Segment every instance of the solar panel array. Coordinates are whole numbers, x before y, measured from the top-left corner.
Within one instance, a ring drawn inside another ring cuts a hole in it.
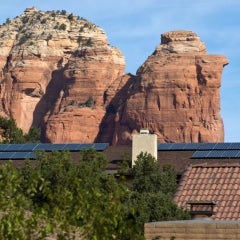
[[[162,143],[158,144],[158,150],[161,151],[165,151],[172,150],[170,151],[189,150],[205,150],[203,151],[210,150],[240,150],[240,143],[235,142],[233,143]]]
[[[40,143],[28,143],[26,144],[0,144],[0,159],[35,159],[35,151],[44,151],[48,152],[55,151],[81,151],[84,149],[88,149],[93,148],[99,151],[103,151],[110,145],[107,143],[79,144],[62,144]],[[192,157],[193,159],[204,158],[240,158],[240,143],[235,142],[233,143],[162,143],[158,144],[158,151],[182,151],[187,150],[192,151],[196,151]]]
[[[28,143],[24,144],[0,144],[0,159],[35,159],[35,151],[44,151],[48,152],[55,151],[81,151],[85,149],[87,150],[88,149],[92,148],[97,150],[98,151],[102,151],[106,149],[109,145],[108,143],[104,143],[82,144],[61,144],[41,143],[37,143],[35,144],[31,143]]]
[[[35,155],[34,152],[0,152],[0,159],[13,159],[11,160],[20,159],[35,159]]]
[[[192,156],[193,159],[208,158],[206,159],[217,158],[240,158],[240,143],[234,142],[232,143],[162,143],[158,144],[158,151],[182,151],[187,150],[192,151],[196,151]]]
[[[158,144],[158,151],[170,151],[187,150],[197,150],[199,147],[199,143],[162,143]]]
[[[240,158],[240,150],[215,150],[209,151],[210,150],[206,151],[197,151],[193,154],[192,158],[194,159],[205,158],[209,159],[207,158]]]

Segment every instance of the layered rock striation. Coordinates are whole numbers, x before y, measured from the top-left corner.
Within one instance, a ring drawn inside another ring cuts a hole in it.
[[[118,49],[109,45],[105,32],[96,25],[65,11],[51,11],[45,12],[29,7],[22,15],[11,20],[0,26],[0,115],[15,119],[18,126],[27,132],[31,126],[41,127],[44,141],[57,143],[72,142],[90,143],[95,142],[109,142],[113,144],[127,144],[131,142],[131,134],[138,132],[142,128],[148,128],[151,133],[157,133],[159,142],[216,142],[223,141],[224,135],[223,123],[220,113],[220,96],[221,76],[223,68],[229,61],[223,56],[207,54],[205,45],[194,32],[186,31],[174,31],[162,34],[161,43],[137,71],[136,75],[124,74],[125,64],[124,57]]]

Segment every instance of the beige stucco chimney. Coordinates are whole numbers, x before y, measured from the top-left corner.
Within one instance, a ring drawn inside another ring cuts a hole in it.
[[[157,135],[155,134],[149,134],[149,130],[145,129],[141,129],[140,132],[140,134],[133,134],[132,137],[132,167],[137,159],[137,157],[141,152],[145,153],[146,152],[150,154],[157,159]]]

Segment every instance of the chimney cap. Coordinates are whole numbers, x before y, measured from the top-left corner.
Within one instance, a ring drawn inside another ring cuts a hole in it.
[[[149,134],[149,130],[145,128],[141,128],[143,129],[140,129],[140,134]]]

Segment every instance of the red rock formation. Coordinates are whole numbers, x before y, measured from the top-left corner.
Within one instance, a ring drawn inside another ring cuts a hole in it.
[[[151,133],[157,133],[159,142],[200,142],[223,141],[224,137],[223,123],[220,114],[220,97],[221,75],[223,67],[228,63],[226,57],[215,55],[208,55],[204,44],[195,33],[188,31],[176,31],[163,34],[161,43],[154,52],[138,70],[136,76],[129,74],[124,75],[125,61],[120,51],[108,44],[106,35],[102,29],[84,19],[60,11],[43,12],[33,8],[28,8],[21,16],[9,21],[0,27],[0,115],[14,118],[19,126],[26,132],[33,125],[41,127],[46,141],[58,143],[63,142],[75,142],[90,143],[95,141],[116,144],[123,144],[130,143],[132,133],[137,132],[143,127],[148,127]]]
[[[98,132],[100,123],[105,113],[104,102],[104,92],[111,82],[124,73],[125,61],[119,50],[108,44],[106,35],[102,29],[84,19],[69,14],[56,11],[47,12],[39,11],[34,8],[29,8],[20,16],[6,23],[0,27],[1,38],[0,43],[1,47],[0,52],[0,77],[1,83],[0,94],[1,98],[0,111],[1,115],[14,118],[19,126],[26,132],[33,125],[42,127],[47,140],[53,142],[93,142]]]
[[[112,143],[126,143],[131,141],[131,134],[138,131],[143,127],[149,129],[151,133],[157,133],[159,142],[220,142],[224,140],[224,131],[223,122],[220,113],[220,96],[221,76],[223,68],[228,62],[225,57],[216,55],[207,55],[205,46],[194,32],[186,31],[174,31],[162,34],[161,44],[157,47],[155,51],[137,71],[137,76],[131,80],[132,84],[128,90],[127,99],[125,105],[118,108],[115,119],[115,131],[112,137]]]
[[[119,51],[108,46],[101,47],[97,47],[86,48],[80,51],[78,51],[71,57],[64,73],[66,80],[64,87],[63,93],[56,105],[53,112],[46,118],[46,136],[49,141],[54,142],[94,142],[98,134],[100,124],[105,114],[104,99],[104,92],[111,82],[123,74],[124,68],[124,62],[121,54]]]

